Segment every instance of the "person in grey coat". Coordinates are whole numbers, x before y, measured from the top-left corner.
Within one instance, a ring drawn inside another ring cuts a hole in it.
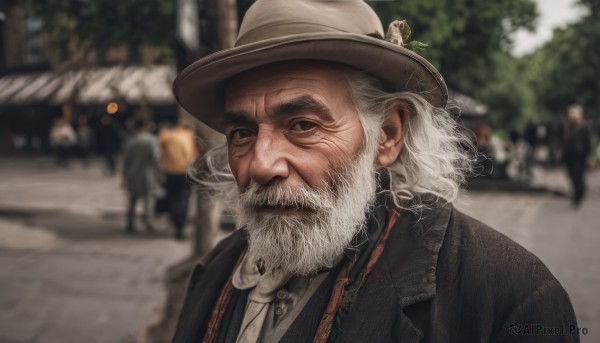
[[[392,21],[386,35],[377,16],[365,1],[279,0],[256,0],[245,14],[235,47],[202,58],[185,69],[175,80],[174,93],[180,105],[196,118],[228,137],[225,146],[206,151],[189,178],[226,196],[224,202],[235,209],[239,228],[221,242],[193,271],[173,341],[177,343],[334,342],[578,342],[583,329],[578,326],[569,297],[559,282],[539,259],[508,238],[452,207],[473,161],[464,147],[474,149],[447,110],[448,90],[440,73],[426,60],[406,47],[409,29],[405,21]]]
[[[160,174],[160,152],[157,138],[147,130],[148,126],[147,122],[142,120],[135,120],[132,126],[133,132],[123,145],[123,179],[124,185],[129,195],[126,232],[130,233],[135,230],[135,210],[138,200],[141,199],[144,207],[144,224],[149,232],[155,231],[153,225],[156,196]]]

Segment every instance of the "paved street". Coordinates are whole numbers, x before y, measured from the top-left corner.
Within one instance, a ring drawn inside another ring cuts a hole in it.
[[[0,296],[0,342],[5,343],[136,342],[146,325],[156,320],[164,303],[165,294],[163,276],[167,267],[185,258],[189,252],[189,242],[178,242],[172,239],[165,220],[159,221],[158,232],[152,235],[142,232],[129,236],[123,233],[124,196],[119,187],[119,179],[105,176],[98,163],[86,170],[76,165],[67,171],[55,168],[50,160],[0,160],[0,282],[2,289]]]
[[[163,275],[168,266],[185,258],[189,252],[189,242],[177,242],[172,240],[164,218],[159,221],[157,234],[149,235],[143,232],[130,236],[123,234],[124,195],[116,178],[105,175],[97,161],[87,170],[76,164],[67,170],[57,169],[50,159],[0,159],[0,300],[0,343],[109,342],[135,342],[146,325],[156,319],[164,300]],[[581,342],[600,342],[600,300],[597,296],[600,280],[600,172],[591,173],[589,179],[590,193],[586,202],[577,210],[572,208],[567,198],[557,195],[568,191],[566,180],[559,169],[551,172],[537,171],[535,185],[549,189],[553,192],[519,192],[483,191],[471,192],[462,197],[457,206],[469,214],[489,224],[521,244],[541,258],[562,283],[571,297],[581,327],[588,327],[589,333]]]

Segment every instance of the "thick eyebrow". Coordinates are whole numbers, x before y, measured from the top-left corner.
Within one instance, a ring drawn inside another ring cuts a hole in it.
[[[333,122],[334,120],[330,110],[321,102],[309,95],[304,95],[279,104],[273,107],[270,112],[270,115],[278,117],[279,116],[285,116],[303,113],[311,113],[316,115],[324,121],[327,122]]]
[[[269,111],[269,115],[275,117],[281,117],[303,113],[313,113],[325,122],[333,122],[334,120],[330,110],[321,102],[309,95],[303,95],[275,106]],[[249,112],[242,110],[237,111],[232,111],[226,112],[224,121],[226,126],[235,125],[251,126],[256,125],[256,123]]]
[[[229,111],[231,112],[226,112],[225,117],[225,126],[236,125],[251,126],[256,124],[255,121],[250,118],[250,114],[248,112],[244,111]]]

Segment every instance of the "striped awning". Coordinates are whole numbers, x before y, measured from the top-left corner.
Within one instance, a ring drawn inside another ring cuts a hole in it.
[[[149,66],[119,66],[73,70],[61,73],[53,71],[17,74],[10,74],[0,78],[0,105],[18,105],[45,104],[59,105],[70,102],[86,105],[102,105],[112,101],[123,101],[132,105],[146,104],[151,105],[168,105],[175,104],[171,86],[176,74],[175,67],[170,65],[153,65]],[[489,111],[486,107],[472,98],[460,93],[450,91],[449,109],[457,115],[468,116],[484,116]]]
[[[153,65],[151,66],[119,66],[73,70],[61,73],[52,71],[32,73],[10,74],[0,78],[0,105],[27,105],[44,103],[58,105],[70,102],[86,105],[100,104],[101,105],[111,101],[122,101],[134,105],[142,104],[157,105],[166,105],[175,104],[175,100],[170,87],[176,75],[175,67],[168,65]]]

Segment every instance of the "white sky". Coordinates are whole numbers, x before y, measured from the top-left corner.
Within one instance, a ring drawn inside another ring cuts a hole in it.
[[[575,5],[576,0],[534,0],[537,4],[539,15],[537,22],[537,30],[532,33],[523,30],[517,31],[514,37],[514,45],[512,51],[514,55],[521,56],[532,51],[536,48],[552,38],[554,28],[559,27],[563,27],[570,23],[576,22],[578,18],[582,16],[585,12],[583,9]]]

